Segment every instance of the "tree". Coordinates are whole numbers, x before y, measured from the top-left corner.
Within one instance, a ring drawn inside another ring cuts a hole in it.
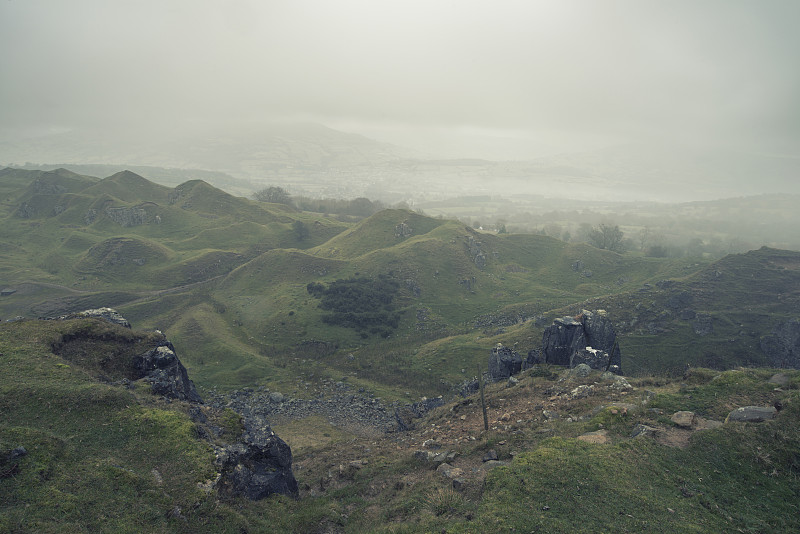
[[[622,245],[624,234],[618,226],[604,223],[602,223],[597,227],[593,228],[589,233],[589,243],[597,248],[609,250],[617,252],[623,252],[624,248]]]
[[[302,241],[309,237],[310,233],[308,228],[306,224],[299,220],[295,220],[292,225],[292,230],[297,241]]]
[[[269,186],[269,187],[259,190],[253,193],[252,198],[257,201],[264,202],[286,204],[291,204],[291,198],[287,191],[280,187],[276,186]]]

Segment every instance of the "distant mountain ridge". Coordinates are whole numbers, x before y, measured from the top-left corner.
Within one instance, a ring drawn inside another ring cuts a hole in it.
[[[182,134],[113,132],[70,131],[47,136],[0,142],[0,163],[32,166],[61,162],[66,165],[97,165],[108,171],[110,166],[138,166],[141,174],[173,186],[179,183],[176,175],[189,179],[188,171],[179,172],[174,169],[206,169],[192,175],[241,194],[265,184],[281,185],[297,192],[348,198],[363,196],[386,201],[433,200],[469,194],[515,195],[532,194],[589,201],[594,200],[681,202],[770,193],[799,193],[800,159],[717,149],[701,149],[677,145],[627,144],[589,152],[564,154],[518,161],[490,161],[475,159],[446,160],[361,136],[309,123],[282,123],[244,129],[197,130]]]

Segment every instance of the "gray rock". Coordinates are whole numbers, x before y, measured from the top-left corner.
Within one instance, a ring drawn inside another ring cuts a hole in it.
[[[460,468],[455,467],[448,463],[443,463],[437,467],[436,471],[446,477],[452,480],[452,479],[463,478],[465,472]]]
[[[599,370],[606,370],[612,366],[621,366],[621,356],[612,324],[602,312],[591,312],[584,309],[581,314],[576,317],[565,317],[555,320],[553,324],[544,331],[542,341],[542,354],[545,362],[558,365],[569,366],[575,353],[588,347],[608,353],[608,363],[606,367]]]
[[[691,428],[695,421],[695,413],[691,411],[680,411],[675,413],[671,417],[671,419],[677,426],[685,428]]]
[[[154,394],[191,402],[202,403],[202,399],[197,392],[193,383],[189,378],[186,369],[182,364],[175,353],[174,348],[169,341],[164,340],[162,344],[136,357],[133,362],[134,368],[139,372],[139,378],[143,378],[151,383],[151,389]]]
[[[285,398],[283,394],[279,392],[272,392],[269,394],[269,398],[270,402],[276,403],[280,403],[284,402]]]
[[[495,450],[494,449],[490,449],[483,457],[481,461],[486,462],[494,460],[498,460],[498,456]]]
[[[782,387],[787,386],[790,381],[789,377],[783,373],[775,373],[768,381],[768,382],[777,386]]]
[[[297,497],[299,492],[297,483],[292,471],[292,455],[289,446],[274,433],[264,419],[259,417],[251,417],[244,420],[245,429],[240,442],[223,448],[217,448],[217,465],[220,470],[220,478],[217,484],[220,494],[228,496],[243,496],[255,501],[276,493]]]
[[[586,348],[575,351],[571,357],[570,362],[570,367],[574,368],[580,365],[585,365],[592,369],[604,371],[609,368],[610,356],[607,352],[589,347]]]
[[[536,349],[531,349],[528,353],[526,359],[522,363],[522,370],[530,369],[531,368],[538,364],[543,363],[543,359],[540,350]]]
[[[522,368],[522,357],[513,350],[498,343],[498,345],[492,349],[488,362],[488,373],[491,379],[495,381],[506,379],[515,374],[519,373]]]
[[[588,364],[584,363],[580,363],[580,364],[570,370],[570,375],[577,378],[583,378],[587,377],[591,374],[592,368]]]
[[[763,422],[774,418],[777,413],[776,407],[747,406],[738,408],[730,412],[725,421],[726,422]]]

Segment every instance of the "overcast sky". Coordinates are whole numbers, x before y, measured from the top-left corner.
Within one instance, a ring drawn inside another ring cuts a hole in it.
[[[517,157],[632,140],[676,139],[800,156],[800,1],[794,0],[663,0],[520,1],[424,0],[285,0],[0,0],[0,129],[29,133],[71,128],[143,128],[168,131],[284,119],[311,121],[410,146],[487,157],[504,152]]]

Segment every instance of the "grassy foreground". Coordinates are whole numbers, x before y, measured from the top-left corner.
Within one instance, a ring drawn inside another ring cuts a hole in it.
[[[65,359],[51,351],[64,337],[87,331],[87,321],[24,321],[0,325],[0,460],[0,532],[611,532],[787,532],[800,530],[800,371],[784,371],[782,386],[768,381],[775,370],[743,369],[721,372],[699,369],[682,379],[646,377],[630,380],[633,390],[617,390],[597,374],[578,379],[557,368],[543,367],[524,373],[517,385],[493,384],[487,390],[490,431],[483,432],[479,401],[471,397],[439,407],[408,432],[375,437],[347,434],[318,418],[292,422],[276,429],[295,450],[295,472],[301,487],[301,500],[273,497],[259,502],[220,499],[210,482],[215,476],[211,443],[200,438],[186,404],[153,397],[145,384],[103,383],[100,370],[114,343],[133,352],[146,349],[148,334],[91,321],[92,340],[83,343],[84,359]],[[712,429],[677,427],[668,417],[676,410],[693,410],[702,421],[721,421],[735,406],[780,405],[776,419],[761,423],[726,423]],[[455,452],[452,465],[464,471],[459,490],[430,463],[415,457],[417,450]],[[226,430],[221,439],[233,439],[239,432],[238,417],[224,410],[214,421]],[[638,423],[657,429],[655,437],[629,438]],[[580,436],[604,429],[605,443],[586,442]],[[485,464],[480,460],[492,448],[504,465]],[[9,461],[8,451],[23,446],[28,454]],[[576,396],[571,392],[580,385],[591,387],[589,397]]]

